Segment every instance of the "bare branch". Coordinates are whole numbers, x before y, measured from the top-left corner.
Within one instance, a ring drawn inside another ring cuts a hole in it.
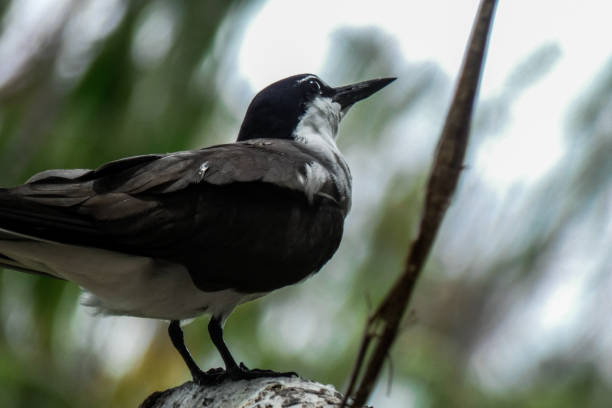
[[[353,392],[358,380],[359,374],[359,369],[362,365],[365,359],[368,345],[372,338],[368,331],[368,327],[366,327],[362,339],[353,370],[351,374],[350,380],[341,404],[341,407],[345,407],[349,397]]]
[[[362,369],[365,361],[364,357],[372,347],[368,362],[354,397],[354,406],[362,406],[369,397],[376,382],[387,354],[396,337],[400,322],[410,300],[417,280],[427,259],[441,223],[457,186],[468,142],[471,117],[481,73],[496,0],[482,0],[479,9],[471,35],[457,86],[437,147],[434,162],[428,182],[424,209],[417,238],[412,244],[403,272],[374,314],[368,320],[361,348],[352,376],[351,386],[346,394],[346,400],[352,396],[355,381]]]
[[[247,408],[265,407],[276,408],[286,407],[321,408],[339,408],[343,396],[331,386],[313,382],[295,377],[290,378],[262,378],[240,381],[228,381],[215,385],[199,385],[192,382],[187,382],[180,386],[163,391],[153,393],[142,402],[139,408],[197,408],[201,407],[216,408],[238,407]]]

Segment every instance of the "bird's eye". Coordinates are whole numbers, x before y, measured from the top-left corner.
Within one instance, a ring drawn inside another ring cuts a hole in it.
[[[318,92],[321,90],[321,87],[318,81],[312,79],[308,81],[308,84],[314,89]]]

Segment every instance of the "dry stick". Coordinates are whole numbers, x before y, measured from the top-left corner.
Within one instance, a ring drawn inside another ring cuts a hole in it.
[[[373,336],[369,333],[367,325],[363,334],[362,339],[355,363],[351,375],[350,380],[341,404],[341,408],[344,408],[346,404],[348,399],[352,394],[356,385],[359,376],[360,370],[366,357],[367,350]]]
[[[482,0],[471,36],[458,83],[436,151],[434,163],[428,180],[424,211],[421,220],[419,233],[412,245],[402,274],[374,314],[368,320],[358,361],[355,366],[348,391],[344,399],[351,397],[356,380],[365,360],[363,356],[374,342],[369,360],[354,397],[353,406],[361,407],[369,397],[378,377],[385,359],[398,331],[399,324],[409,302],[418,278],[432,246],[443,218],[456,188],[462,168],[469,135],[470,121],[483,63],[496,0]]]

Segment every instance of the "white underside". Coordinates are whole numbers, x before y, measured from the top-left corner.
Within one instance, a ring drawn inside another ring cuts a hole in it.
[[[264,295],[266,293],[245,294],[230,290],[203,292],[194,285],[186,268],[177,264],[156,260],[146,257],[132,256],[106,250],[41,241],[0,241],[0,253],[15,260],[15,265],[45,273],[74,282],[87,291],[82,301],[85,305],[95,307],[98,312],[105,314],[126,315],[174,320],[189,319],[205,313],[214,315],[224,319],[237,305]]]

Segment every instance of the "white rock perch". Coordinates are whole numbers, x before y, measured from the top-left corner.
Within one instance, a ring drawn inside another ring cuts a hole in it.
[[[295,377],[288,378],[260,378],[247,381],[226,381],[217,385],[201,386],[189,381],[178,387],[151,394],[140,406],[140,408],[251,408],[339,408],[343,397],[332,385],[325,385]]]

